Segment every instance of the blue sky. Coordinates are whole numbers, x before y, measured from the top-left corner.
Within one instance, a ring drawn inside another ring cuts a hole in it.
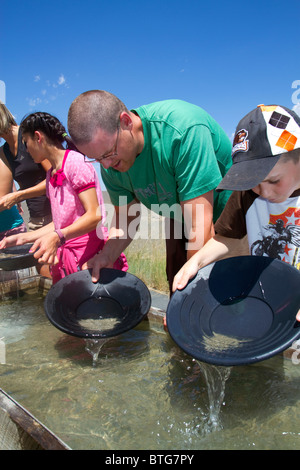
[[[239,119],[259,104],[281,104],[291,108],[300,106],[300,52],[299,29],[300,1],[254,0],[250,2],[186,0],[133,0],[109,2],[102,0],[1,0],[0,19],[0,80],[5,83],[6,104],[19,122],[26,113],[40,110],[55,114],[66,126],[68,109],[73,99],[82,92],[91,89],[105,89],[117,95],[130,108],[155,101],[171,98],[179,98],[201,106],[217,120],[231,138]]]

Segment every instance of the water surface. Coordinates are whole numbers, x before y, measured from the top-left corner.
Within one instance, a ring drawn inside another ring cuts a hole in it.
[[[300,414],[299,409],[300,367],[279,356],[255,365],[234,367],[226,375],[224,394],[213,423],[211,419],[211,407],[205,375],[200,365],[178,348],[166,333],[153,331],[145,321],[136,328],[105,343],[94,366],[92,358],[85,348],[85,341],[62,333],[49,323],[44,313],[42,296],[34,295],[0,303],[0,337],[5,344],[5,364],[0,364],[0,386],[73,449],[141,450],[246,449],[300,449]]]

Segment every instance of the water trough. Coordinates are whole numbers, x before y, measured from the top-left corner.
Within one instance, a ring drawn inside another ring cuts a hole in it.
[[[0,448],[7,449],[64,449],[68,450],[74,447],[65,443],[64,434],[65,430],[60,435],[52,431],[51,420],[47,422],[47,426],[43,424],[43,418],[39,420],[24,407],[22,403],[22,398],[17,400],[10,395],[10,390],[6,390],[0,389],[0,433],[2,437]],[[173,363],[172,362],[173,369],[178,369],[179,376],[183,373],[183,381],[179,381],[178,377],[173,376],[172,368],[169,368],[167,374],[172,376],[173,383],[167,386],[170,401],[181,403],[177,410],[188,413],[193,410],[193,405],[195,411],[199,410],[197,400],[202,394],[206,394],[205,383],[202,392],[201,387],[194,391],[194,386],[197,381],[196,374],[199,374],[199,369],[196,363],[191,361],[188,362],[189,372],[183,370],[184,358],[177,361],[178,355],[175,351]],[[42,296],[46,294],[51,286],[51,280],[39,276],[34,268],[29,268],[23,270],[11,272],[0,271],[0,299],[6,301],[29,292],[38,292]],[[162,334],[167,344],[169,340],[169,336],[163,329],[163,320],[168,303],[168,297],[157,292],[151,290],[152,304],[144,323],[148,323],[149,329],[157,331]],[[199,433],[199,444],[195,444],[195,434],[199,425],[192,422],[188,424],[188,419],[184,418],[184,425],[187,426],[179,431],[183,434],[183,441],[185,448],[194,448],[199,445],[201,448],[208,446],[207,435]],[[157,436],[154,436],[154,441],[157,442],[157,449],[162,448],[160,442],[159,432],[172,435],[174,426],[172,415],[168,416],[169,423],[161,423],[158,415],[152,424],[153,430],[151,433],[153,438],[156,428],[158,429]],[[110,421],[119,423],[122,430],[122,434],[126,433],[126,421],[124,416],[114,417],[105,407],[103,410],[103,419]],[[60,403],[57,410],[55,410],[58,415],[64,408],[78,414],[78,410],[74,408],[76,402],[73,395],[67,397],[64,405]],[[93,401],[100,389],[96,389],[96,378],[98,382],[102,382],[103,377],[101,368],[103,365],[103,371],[109,367],[104,360],[99,368],[97,376],[91,386],[89,393],[93,392]],[[189,390],[190,396],[195,398],[195,403],[189,406],[185,401],[180,401],[185,397],[178,397],[178,391],[185,386]],[[250,369],[246,372],[242,369],[241,377],[246,376],[250,372],[253,376],[263,374],[263,368],[259,367]],[[113,362],[110,374],[114,375],[118,357],[114,360],[112,352],[117,351],[117,347],[112,346],[109,361]],[[231,399],[231,403],[229,407],[233,413],[241,411],[242,403]],[[295,353],[298,357],[298,350],[294,348],[288,348],[281,356],[286,359],[290,359]],[[147,403],[145,402],[147,395],[140,402],[141,426],[143,421],[143,413],[146,414]],[[79,380],[84,380],[85,369],[81,367],[79,374],[72,379],[76,385]],[[104,444],[108,446],[102,448],[115,448],[113,441],[105,442],[102,437],[99,440],[99,449]],[[60,342],[61,352],[65,347],[64,358],[69,354],[68,343],[68,337],[65,342]],[[229,396],[234,396],[234,381],[238,380],[233,373],[233,386],[229,384],[229,388],[228,392]],[[211,440],[215,440],[218,447],[220,436],[217,431],[214,436],[210,432]],[[128,448],[135,448],[134,440],[134,436],[130,436],[131,443],[127,441]],[[172,437],[170,437],[169,449],[179,448],[178,444],[173,444]],[[292,431],[288,431],[286,438],[290,438],[294,440],[297,438]],[[144,358],[141,359],[141,371],[145,370],[147,365]],[[48,365],[40,364],[40,372],[44,373]],[[160,398],[159,394],[162,384],[157,383],[157,396],[159,401]],[[226,441],[228,430],[224,429],[222,441]],[[135,385],[129,381],[127,386],[135,391]],[[134,360],[134,355],[130,356],[129,350],[128,359],[128,364]],[[67,359],[69,363],[78,358],[75,356]],[[163,362],[160,366],[162,369],[170,366]],[[13,377],[8,379],[8,383],[13,383]],[[281,419],[281,410],[277,418]],[[119,446],[123,446],[125,441],[122,441]],[[276,442],[274,448],[280,447]],[[298,372],[294,366],[293,372]],[[124,414],[128,412],[124,407]],[[275,397],[278,403],[280,398]],[[85,400],[85,395],[80,399]],[[272,426],[272,417],[271,415],[270,420]],[[83,379],[79,376],[83,373]],[[145,443],[146,448],[153,448],[146,445]],[[123,359],[120,355],[118,359]],[[245,387],[249,387],[248,382]],[[187,406],[187,410],[182,409]],[[70,338],[69,343],[73,342]],[[113,396],[116,392],[112,391]],[[126,349],[126,340],[124,344]],[[275,375],[277,381],[277,372]],[[200,419],[202,411],[200,411]],[[124,437],[120,435],[120,439]],[[124,438],[126,441],[126,434]],[[270,368],[272,368],[272,362]],[[258,417],[257,421],[259,425]]]

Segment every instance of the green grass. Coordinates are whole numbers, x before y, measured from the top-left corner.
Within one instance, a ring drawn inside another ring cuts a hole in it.
[[[166,267],[165,251],[165,240],[146,240],[139,239],[133,240],[125,252],[129,267],[128,271],[142,280],[148,287],[165,293],[169,293],[169,289],[165,271]]]

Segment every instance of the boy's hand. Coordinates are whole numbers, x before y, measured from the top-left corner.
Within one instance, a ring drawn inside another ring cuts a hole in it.
[[[197,259],[196,261],[195,255],[188,260],[175,276],[174,279],[172,287],[173,292],[177,289],[181,290],[182,289],[186,286],[189,280],[196,275],[199,269]]]

